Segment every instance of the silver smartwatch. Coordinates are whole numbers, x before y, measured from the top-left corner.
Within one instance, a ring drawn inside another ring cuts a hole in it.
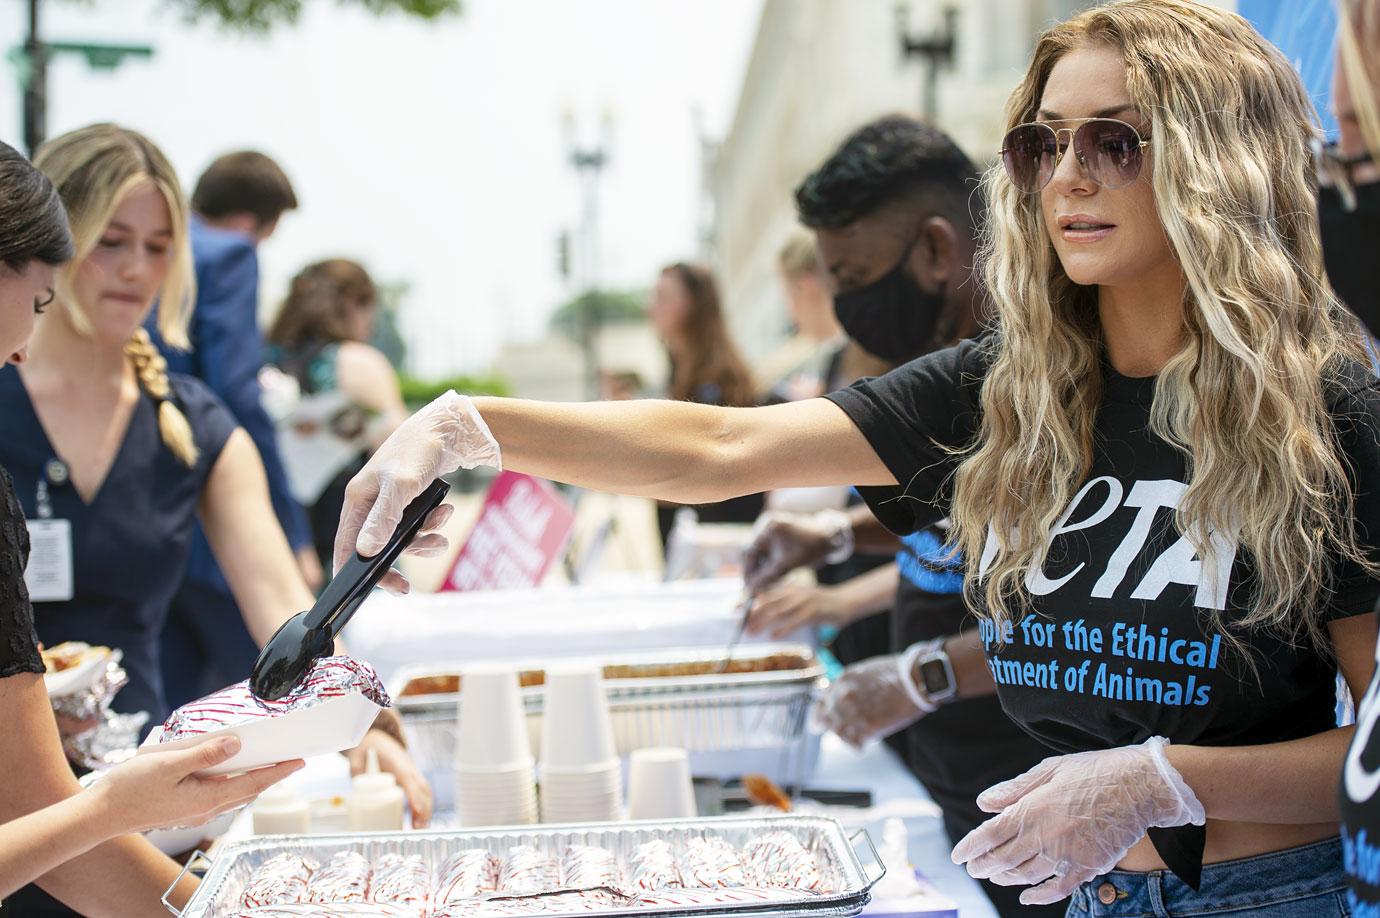
[[[957,685],[951,661],[944,647],[945,637],[913,644],[902,657],[904,673],[903,684],[914,703],[922,710],[929,712],[957,697]]]

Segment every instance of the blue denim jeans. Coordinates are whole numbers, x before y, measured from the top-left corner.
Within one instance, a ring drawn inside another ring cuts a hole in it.
[[[1200,890],[1196,892],[1169,871],[1135,872],[1113,871],[1082,885],[1071,898],[1066,918],[1183,918],[1187,916],[1226,915],[1235,918],[1350,918],[1340,840],[1335,838],[1287,850],[1204,866]]]

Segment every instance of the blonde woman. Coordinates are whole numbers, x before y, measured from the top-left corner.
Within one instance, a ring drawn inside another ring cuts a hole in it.
[[[114,900],[126,904],[125,914],[153,914],[159,896],[176,878],[178,866],[139,837],[124,837],[146,826],[197,824],[219,811],[248,802],[258,791],[289,773],[301,763],[288,763],[228,781],[196,779],[192,773],[225,760],[236,749],[221,743],[208,743],[181,753],[142,757],[113,769],[97,787],[83,792],[66,765],[43,681],[44,670],[24,578],[30,541],[8,472],[0,466],[0,735],[5,737],[0,754],[9,779],[0,795],[0,899],[37,877],[72,906],[97,915]],[[74,253],[66,214],[53,185],[16,150],[0,142],[0,364],[22,364],[27,358],[27,344],[37,318],[53,300],[56,272]],[[189,894],[190,882],[173,892],[179,902]],[[41,786],[49,792],[36,800],[25,792]]]
[[[998,319],[989,342],[960,344],[828,398],[750,410],[655,402],[561,405],[446,395],[405,423],[352,484],[336,551],[376,551],[404,505],[438,471],[462,465],[499,465],[584,486],[696,503],[775,487],[858,483],[881,518],[902,532],[951,516],[981,629],[906,671],[875,705],[923,708],[996,688],[1007,713],[1060,754],[978,799],[994,816],[954,849],[972,873],[1008,885],[1033,885],[1022,901],[1047,903],[1073,893],[1070,914],[1344,914],[1335,779],[1352,729],[1334,727],[1334,676],[1339,670],[1358,697],[1374,668],[1376,569],[1367,536],[1380,530],[1380,391],[1360,360],[1359,332],[1324,284],[1308,146],[1313,111],[1289,63],[1239,16],[1187,0],[1126,0],[1092,10],[1046,32],[1006,111],[1005,165],[986,177],[991,232],[982,261]]]
[[[181,577],[195,521],[199,518],[255,639],[263,643],[285,619],[313,602],[272,511],[262,466],[251,441],[199,380],[166,373],[141,324],[157,302],[159,331],[170,344],[183,343],[193,291],[185,205],[176,177],[163,154],[143,135],[112,125],[96,125],[58,137],[41,149],[35,164],[51,179],[68,211],[76,257],[59,273],[50,314],[35,327],[23,365],[0,369],[0,463],[12,474],[19,502],[45,555],[58,560],[34,577],[37,637],[49,645],[77,639],[121,648],[130,681],[114,700],[117,711],[150,711],[152,725],[164,718],[157,642],[169,600]],[[16,806],[45,802],[61,793],[50,771],[26,766],[32,744],[23,739],[0,743],[0,765],[7,777],[5,796]],[[430,815],[429,790],[397,741],[377,729],[366,740],[400,777],[421,823]]]

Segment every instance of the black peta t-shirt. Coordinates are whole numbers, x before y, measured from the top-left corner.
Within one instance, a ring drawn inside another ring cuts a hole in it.
[[[1343,767],[1340,795],[1344,865],[1348,876],[1352,914],[1357,918],[1380,918],[1380,792],[1380,732],[1376,729],[1380,714],[1380,668],[1378,666],[1367,691],[1358,706],[1357,729]],[[1380,647],[1376,656],[1380,660]]]
[[[986,620],[979,625],[1003,709],[1023,728],[1058,752],[1073,752],[1130,745],[1160,734],[1176,743],[1229,746],[1279,742],[1315,734],[1335,727],[1335,663],[1306,642],[1261,632],[1242,633],[1254,671],[1211,624],[1215,614],[1229,624],[1249,610],[1251,587],[1250,561],[1227,533],[1211,534],[1223,564],[1205,565],[1173,524],[1174,509],[1187,486],[1184,456],[1148,430],[1154,378],[1124,378],[1108,368],[1096,428],[1091,474],[1055,523],[1045,565],[1025,579],[1032,603],[1007,630],[1004,648]],[[964,342],[828,396],[852,418],[902,487],[860,489],[871,507],[889,528],[904,534],[947,516],[956,459],[945,449],[968,446],[981,418],[978,397],[994,341]],[[1355,480],[1357,534],[1380,533],[1380,389],[1372,373],[1358,365],[1328,391],[1341,450]],[[1380,589],[1362,570],[1342,562],[1326,614],[1331,619],[1371,612]],[[1185,879],[1196,884],[1204,839],[1201,828],[1150,832],[1162,857]],[[991,561],[985,551],[979,570]]]

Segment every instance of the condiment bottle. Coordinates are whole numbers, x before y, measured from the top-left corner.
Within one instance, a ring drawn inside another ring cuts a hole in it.
[[[404,794],[392,774],[380,772],[376,750],[371,749],[367,751],[366,772],[354,777],[351,790],[346,802],[348,831],[397,831],[403,828]]]
[[[265,790],[257,799],[253,806],[252,815],[253,830],[255,835],[280,834],[304,835],[310,832],[310,815],[307,801],[292,790],[279,784]]]

